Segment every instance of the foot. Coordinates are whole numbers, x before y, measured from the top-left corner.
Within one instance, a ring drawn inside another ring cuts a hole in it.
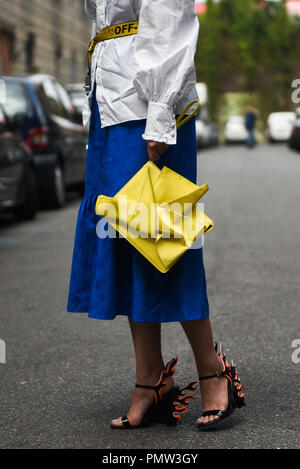
[[[139,426],[141,423],[146,412],[154,401],[154,393],[152,389],[135,388],[133,394],[131,398],[131,402],[129,412],[127,413],[127,417],[131,426]],[[167,384],[162,390],[162,394],[164,394],[174,387],[174,382],[173,378],[168,378]],[[111,425],[114,427],[122,427],[123,425],[121,419],[123,417],[120,417],[111,421]],[[157,379],[155,380],[149,380],[149,383],[142,383],[145,384],[154,385],[157,383]]]
[[[214,378],[209,379],[200,381],[200,390],[202,398],[202,408],[203,412],[216,409],[221,410],[226,410],[229,404],[228,399],[228,382],[227,378],[223,377],[219,378]],[[196,423],[199,424],[205,424],[219,419],[219,417],[215,415],[210,415],[199,418]],[[215,371],[223,371],[224,367],[222,359],[218,357],[220,364],[219,370]]]

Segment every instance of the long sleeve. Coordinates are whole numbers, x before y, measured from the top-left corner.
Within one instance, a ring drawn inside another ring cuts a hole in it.
[[[139,20],[139,30],[136,40],[135,63],[135,77],[133,83],[140,97],[148,102],[147,124],[143,138],[147,140],[152,140],[172,144],[176,144],[177,131],[174,110],[176,103],[183,95],[187,95],[192,89],[196,80],[194,57],[196,51],[199,28],[199,23],[194,7],[194,0],[143,0]]]
[[[86,13],[91,19],[95,19],[96,17],[96,0],[84,0],[84,8]]]
[[[87,15],[87,16],[93,20],[92,26],[91,39],[96,35],[97,29],[96,23],[97,9],[96,0],[84,0],[84,8]]]

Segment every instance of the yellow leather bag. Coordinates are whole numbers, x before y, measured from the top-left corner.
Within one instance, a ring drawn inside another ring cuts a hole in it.
[[[201,209],[197,203],[208,190],[208,185],[198,186],[165,166],[160,170],[153,162],[148,161],[113,198],[103,195],[99,195],[96,202],[95,213],[105,218],[109,224],[131,243],[138,251],[162,273],[166,273],[185,252],[192,247],[198,237],[207,233],[214,227],[214,223]],[[182,112],[176,120],[177,130],[199,110],[200,102],[194,99]],[[187,111],[196,103],[194,110],[186,116]]]

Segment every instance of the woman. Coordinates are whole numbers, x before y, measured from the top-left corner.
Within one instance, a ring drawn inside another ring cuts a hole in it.
[[[229,366],[223,353],[217,353],[213,341],[210,323],[202,248],[188,251],[167,274],[160,273],[124,239],[115,237],[98,238],[95,230],[99,219],[95,214],[95,205],[98,194],[114,196],[148,160],[167,166],[196,183],[196,151],[195,122],[193,118],[176,132],[176,116],[191,100],[196,98],[194,57],[197,42],[199,25],[192,0],[85,0],[86,13],[93,19],[93,36],[105,27],[138,20],[138,33],[110,39],[97,43],[92,55],[90,75],[91,87],[83,113],[85,124],[90,118],[90,128],[84,196],[78,214],[67,308],[69,312],[87,312],[90,317],[101,319],[114,319],[117,314],[128,316],[135,351],[137,383],[127,415],[111,421],[112,428],[131,428],[159,421],[175,424],[188,406],[183,391],[174,386],[173,377],[176,360],[170,361],[165,368],[161,352],[161,322],[180,322],[192,347],[200,380],[203,412],[197,423],[200,429],[217,424],[231,413],[235,407],[243,405],[243,397],[236,369]],[[133,30],[127,26],[123,30]],[[192,384],[185,389],[193,389]]]

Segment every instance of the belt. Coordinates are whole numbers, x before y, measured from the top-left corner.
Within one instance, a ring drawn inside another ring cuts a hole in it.
[[[91,90],[91,58],[97,44],[106,40],[122,37],[134,35],[138,33],[138,21],[133,21],[131,22],[121,23],[103,28],[94,38],[90,41],[87,54],[88,56],[88,70],[86,75],[84,88],[88,96]],[[177,130],[192,117],[196,114],[200,107],[200,103],[197,99],[188,104],[176,120],[176,124]],[[187,112],[194,104],[196,105],[192,112],[185,117]]]
[[[122,23],[110,26],[104,28],[90,41],[87,54],[88,58],[88,69],[87,74],[85,79],[85,83],[84,87],[87,95],[91,92],[91,58],[97,44],[106,40],[122,37],[129,36],[137,34],[138,30],[138,21],[132,21],[130,22]]]

